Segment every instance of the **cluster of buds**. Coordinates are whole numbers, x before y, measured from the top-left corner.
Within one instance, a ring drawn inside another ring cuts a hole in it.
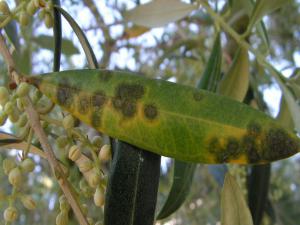
[[[68,212],[69,214],[70,206],[65,196],[63,195],[59,198],[60,210],[60,211],[56,218],[56,225],[67,225],[69,221]]]
[[[29,158],[27,158],[22,161],[18,164],[12,159],[8,158],[7,157],[4,161],[3,159],[3,165],[2,163],[4,173],[8,176],[8,179],[9,183],[14,187],[12,188],[16,191],[12,191],[13,194],[12,199],[19,199],[23,205],[23,206],[29,210],[33,210],[36,208],[36,204],[32,197],[29,195],[25,195],[21,193],[20,192],[22,186],[24,182],[25,176],[24,175],[33,171],[35,167],[35,164],[33,160]],[[11,222],[15,221],[18,217],[18,213],[17,209],[13,206],[11,204],[4,212],[4,220],[7,222]]]
[[[53,5],[51,1],[41,0],[36,0],[24,1],[19,4],[15,9],[11,10],[10,9],[6,1],[2,0],[1,2],[0,0],[0,12],[3,16],[3,19],[6,18],[16,19],[20,24],[22,26],[27,26],[30,22],[31,17],[39,11],[39,18],[44,21],[45,24],[47,28],[49,28],[53,27]]]

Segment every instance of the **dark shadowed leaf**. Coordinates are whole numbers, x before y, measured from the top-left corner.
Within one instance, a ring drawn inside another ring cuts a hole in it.
[[[84,51],[87,58],[88,64],[89,64],[89,68],[98,68],[97,64],[98,66],[97,60],[90,44],[84,33],[77,23],[65,10],[58,6],[55,6],[55,7],[64,17],[68,22],[76,34]]]
[[[183,203],[188,195],[189,194],[192,183],[195,170],[197,165],[196,164],[181,162],[176,160],[174,164],[174,170],[173,183],[170,191],[166,201],[162,208],[158,214],[156,219],[159,220],[163,219],[169,216],[179,208]]]

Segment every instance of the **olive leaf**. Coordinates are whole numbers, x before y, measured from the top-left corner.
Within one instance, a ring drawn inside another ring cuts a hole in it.
[[[218,88],[218,93],[232,98],[236,100],[242,102],[247,92],[249,84],[249,64],[248,51],[245,49],[240,48],[237,52],[234,59],[232,64],[228,71],[220,82]]]
[[[277,9],[282,7],[292,2],[291,0],[257,0],[251,16],[250,19],[249,26],[248,24],[248,29],[251,29],[256,23],[257,22],[262,19],[262,17],[272,12]]]
[[[30,83],[35,85],[55,103],[59,105],[83,122],[108,135],[157,154],[174,158],[183,161],[202,163],[238,163],[242,164],[255,163],[264,163],[285,158],[297,153],[299,148],[299,139],[291,132],[285,129],[276,121],[265,114],[246,105],[217,94],[165,81],[146,78],[130,72],[102,70],[72,70],[52,73],[26,78]]]
[[[221,196],[221,224],[224,225],[253,225],[253,223],[251,215],[243,194],[240,188],[234,178],[234,177],[227,173],[225,177],[225,179],[223,188]]]
[[[140,5],[129,11],[125,12],[124,17],[125,21],[130,21],[138,25],[152,28],[157,27],[163,26],[171,22],[174,22],[184,17],[197,8],[195,5],[184,3],[179,0],[157,0],[141,5]]]

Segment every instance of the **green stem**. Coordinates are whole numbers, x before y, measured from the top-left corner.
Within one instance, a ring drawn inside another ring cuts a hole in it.
[[[16,15],[20,10],[22,10],[26,3],[25,1],[24,1],[20,3],[8,16],[4,21],[0,23],[0,28],[2,28],[8,24]]]

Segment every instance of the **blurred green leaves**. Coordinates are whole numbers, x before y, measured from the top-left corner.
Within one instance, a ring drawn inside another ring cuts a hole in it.
[[[39,35],[41,36],[34,37],[33,36],[32,41],[38,45],[41,48],[47,49],[53,51],[54,42],[54,38],[53,36],[43,35]],[[66,56],[70,56],[75,54],[79,54],[80,53],[78,49],[71,40],[63,38],[62,41],[62,53],[66,55]]]
[[[185,3],[179,0],[157,0],[141,5],[140,5],[133,9],[126,12],[125,11],[124,18],[126,21],[130,21],[138,25],[148,27],[158,27],[163,26],[171,22],[174,22],[182,18],[187,15],[195,9],[198,8],[194,5]]]

